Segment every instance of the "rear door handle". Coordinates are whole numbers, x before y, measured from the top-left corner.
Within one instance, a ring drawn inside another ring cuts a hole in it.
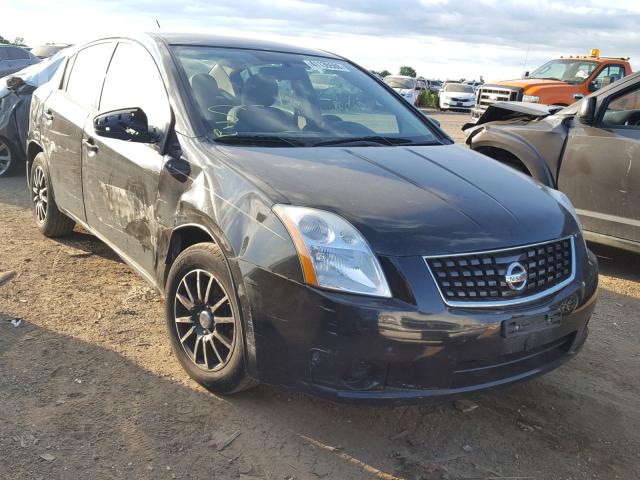
[[[95,152],[98,151],[98,147],[91,138],[85,138],[82,140],[82,144],[87,148],[87,150]]]

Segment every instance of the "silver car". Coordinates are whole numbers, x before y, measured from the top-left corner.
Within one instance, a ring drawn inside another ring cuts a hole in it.
[[[0,45],[0,78],[16,72],[28,66],[40,62],[39,58],[33,55],[27,50],[23,48],[11,45]]]

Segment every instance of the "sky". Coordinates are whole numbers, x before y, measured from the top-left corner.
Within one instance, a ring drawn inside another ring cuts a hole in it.
[[[162,31],[208,33],[269,40],[327,50],[344,56],[369,69],[397,72],[402,65],[410,65],[426,78],[476,79],[482,75],[485,80],[520,78],[524,70],[532,70],[546,61],[561,55],[585,55],[593,48],[600,48],[602,55],[631,57],[634,70],[640,66],[640,0],[535,0],[523,1],[501,0],[315,0],[53,0],[0,0],[0,34],[6,38],[24,37],[28,45],[50,42],[82,43],[96,38],[133,32],[158,30],[157,19]]]

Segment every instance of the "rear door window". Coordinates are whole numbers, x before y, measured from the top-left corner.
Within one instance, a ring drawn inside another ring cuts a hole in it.
[[[66,90],[68,95],[82,105],[93,109],[97,108],[98,97],[103,84],[107,66],[113,51],[113,43],[108,42],[106,43],[101,43],[90,46],[78,52],[66,85]]]

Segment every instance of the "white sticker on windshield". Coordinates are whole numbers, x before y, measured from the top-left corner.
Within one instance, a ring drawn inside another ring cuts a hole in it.
[[[317,60],[303,60],[311,69],[321,71],[337,71],[350,72],[343,64],[337,62]]]

